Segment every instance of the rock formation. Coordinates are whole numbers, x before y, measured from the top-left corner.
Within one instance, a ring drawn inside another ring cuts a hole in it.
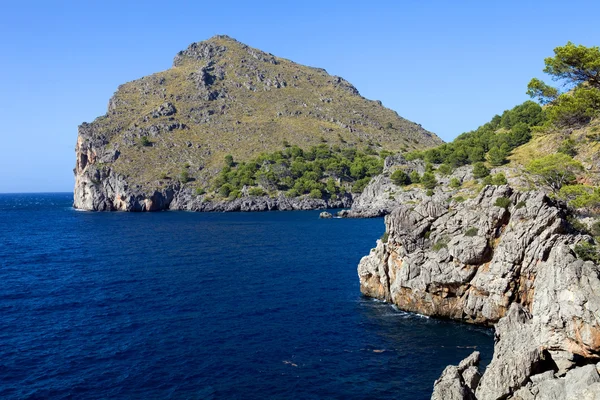
[[[364,99],[353,86],[342,78],[329,75],[325,70],[303,66],[247,46],[226,36],[217,36],[206,41],[192,44],[185,50],[178,53],[170,69],[121,85],[109,102],[107,113],[91,123],[83,123],[79,128],[76,151],[74,207],[86,210],[150,211],[168,209],[208,210],[294,208],[340,206],[342,202],[329,203],[299,200],[241,199],[232,205],[208,203],[201,194],[222,167],[225,155],[232,154],[236,161],[248,160],[261,153],[281,150],[284,146],[295,145],[305,148],[325,142],[341,147],[370,147],[374,150],[406,151],[440,144],[441,140],[418,125],[402,118],[376,101]]]
[[[563,204],[552,200],[540,192],[518,192],[507,186],[488,186],[475,198],[462,203],[449,203],[434,197],[413,205],[402,205],[386,217],[387,242],[378,241],[375,249],[361,260],[358,270],[362,291],[365,295],[389,301],[404,310],[477,324],[495,325],[496,341],[493,359],[480,380],[474,378],[473,370],[467,373],[465,368],[448,367],[436,383],[433,398],[504,399],[598,398],[596,364],[600,359],[600,267],[591,262],[578,259],[572,250],[576,245],[592,238],[574,231],[567,219],[567,211]]]

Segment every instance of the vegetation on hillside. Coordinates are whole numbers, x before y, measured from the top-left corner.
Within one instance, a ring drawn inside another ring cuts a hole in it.
[[[274,195],[282,191],[289,197],[308,195],[313,198],[335,198],[347,192],[361,193],[372,177],[382,173],[384,158],[391,153],[383,151],[378,154],[367,148],[361,150],[321,144],[305,150],[295,145],[273,153],[263,153],[248,161],[235,163],[230,155],[225,156],[225,164],[222,170],[212,181],[210,190],[221,197],[232,198],[240,197],[244,194],[252,196]]]
[[[529,141],[532,136],[532,129],[541,125],[546,121],[546,114],[540,105],[532,101],[527,101],[510,110],[506,110],[502,115],[496,115],[488,122],[474,131],[461,134],[453,141],[428,150],[412,152],[407,155],[407,159],[415,159],[419,158],[431,163],[448,165],[452,168],[474,163],[487,162],[492,166],[499,166],[506,163],[511,150]]]
[[[350,83],[321,69],[304,66],[249,47],[227,36],[217,36],[206,41],[193,44],[177,55],[172,68],[122,85],[110,100],[108,112],[90,124],[91,139],[120,154],[110,165],[112,171],[126,177],[131,185],[139,185],[149,190],[171,184],[160,176],[179,177],[185,169],[189,180],[206,186],[222,167],[225,155],[229,154],[238,161],[247,161],[264,152],[275,152],[285,143],[306,149],[324,143],[333,146],[360,148],[370,147],[374,152],[415,150],[442,142],[418,125],[402,118],[379,102],[364,99]]]

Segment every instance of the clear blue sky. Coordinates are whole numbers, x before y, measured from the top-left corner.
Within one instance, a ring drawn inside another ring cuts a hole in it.
[[[300,63],[325,68],[329,73],[342,76],[354,84],[365,97],[379,100],[402,116],[421,124],[447,141],[486,122],[494,115],[527,99],[524,88],[531,77],[542,77],[543,58],[552,55],[553,48],[569,41],[589,46],[600,45],[598,22],[600,1],[496,1],[399,1],[194,1],[20,1],[3,3],[0,15],[0,75],[2,82],[0,101],[0,192],[71,191],[73,186],[74,149],[78,125],[105,113],[108,100],[120,84],[170,67],[176,52],[187,47],[191,42],[204,40],[216,34],[227,34],[249,45]]]

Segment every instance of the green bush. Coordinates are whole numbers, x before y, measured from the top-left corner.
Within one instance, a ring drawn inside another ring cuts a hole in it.
[[[152,145],[152,143],[147,136],[142,136],[140,139],[140,144],[145,147],[153,146]]]
[[[600,90],[592,87],[584,87],[582,86],[575,89],[573,92],[560,95],[548,108],[547,113],[551,122],[560,127],[579,126],[589,123],[594,118],[600,115]]]
[[[447,248],[447,245],[449,241],[448,238],[440,238],[432,247],[432,248],[434,251],[438,251],[442,249],[443,248]]]
[[[515,208],[518,209],[520,209],[526,206],[526,202],[524,201],[520,201],[516,204]]]
[[[508,183],[506,178],[504,174],[502,173],[498,173],[492,177],[491,184],[498,186],[502,185],[506,185]]]
[[[600,263],[600,253],[598,247],[593,245],[588,242],[582,242],[575,246],[574,250],[577,257],[585,261],[592,261],[596,263]]]
[[[265,193],[263,189],[259,187],[251,187],[250,189],[249,187],[248,194],[250,196],[261,196],[265,195]]]
[[[422,177],[420,181],[424,188],[428,189],[432,189],[436,187],[437,183],[437,181],[433,173],[429,172],[425,172]]]
[[[206,192],[204,188],[199,187],[197,188],[196,188],[195,192],[196,196],[199,196],[205,194]]]
[[[230,192],[228,198],[231,200],[239,198],[243,195],[242,194],[240,190],[235,189]]]
[[[395,185],[402,186],[407,185],[411,183],[410,177],[407,175],[405,171],[401,170],[395,170],[390,177],[390,178]]]
[[[361,193],[368,184],[370,180],[370,178],[366,177],[368,178],[359,179],[361,180],[356,181],[352,187],[352,192],[355,193]]]
[[[228,197],[233,190],[232,186],[226,183],[220,187],[218,192],[220,196],[224,197],[224,198]]]
[[[383,243],[387,243],[389,238],[389,235],[387,231],[385,232],[384,232],[380,239]]]
[[[225,165],[229,167],[233,167],[235,165],[233,157],[231,154],[227,154],[224,158]]]
[[[451,174],[453,170],[452,166],[448,164],[444,163],[445,164],[440,165],[437,170],[439,174],[446,176]]]
[[[454,177],[450,179],[450,184],[449,184],[451,188],[456,189],[460,188],[462,184],[461,183],[460,179]]]
[[[415,170],[416,171],[412,171],[409,176],[411,182],[416,184],[420,183],[420,180],[421,178],[418,172]]]
[[[506,209],[511,205],[511,201],[509,198],[505,197],[498,197],[495,202],[495,206],[500,207]]]
[[[478,162],[473,165],[473,174],[475,178],[483,178],[489,175],[490,171],[482,162]]]
[[[461,203],[467,200],[462,196],[457,196],[453,198],[453,200],[459,203]]]
[[[187,170],[183,170],[180,174],[179,177],[180,182],[182,183],[186,183],[190,181],[190,178],[189,173]]]
[[[465,231],[464,236],[470,237],[474,237],[477,236],[478,232],[478,229],[473,227],[471,227]]]
[[[561,142],[561,143],[557,150],[558,154],[559,153],[565,154],[571,157],[576,157],[577,153],[575,142],[573,139],[566,139]]]
[[[310,191],[309,196],[310,198],[317,199],[321,199],[322,197],[322,192],[318,189],[314,189]]]

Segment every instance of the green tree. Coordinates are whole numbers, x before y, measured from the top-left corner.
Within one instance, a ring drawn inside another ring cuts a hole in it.
[[[437,185],[437,181],[433,173],[429,172],[425,172],[421,178],[421,183],[425,189],[433,189]]]
[[[496,147],[492,147],[488,153],[488,157],[489,161],[492,166],[498,166],[502,165],[507,162],[506,158],[508,154],[501,147],[495,146]]]
[[[229,167],[233,167],[234,165],[234,160],[232,155],[230,154],[228,154],[224,157],[225,165]]]
[[[401,170],[395,170],[390,177],[393,183],[399,186],[402,186],[407,185],[411,183],[410,177],[407,175],[405,171]]]
[[[538,182],[545,185],[555,192],[558,192],[562,187],[575,181],[577,173],[584,169],[581,164],[566,154],[556,153],[531,161],[528,165],[526,169],[530,173],[536,178]]]
[[[600,47],[587,47],[569,42],[565,45],[554,49],[554,57],[548,57],[544,59],[545,65],[544,72],[552,76],[553,80],[558,81],[568,90],[575,89],[571,92],[560,94],[560,91],[535,78],[530,81],[527,93],[532,97],[537,98],[542,104],[551,103],[548,113],[550,120],[558,126],[566,126],[587,123],[592,118],[598,115],[600,107]]]
[[[546,58],[544,72],[552,76],[554,80],[564,81],[566,85],[576,86],[582,83],[587,83],[593,87],[600,88],[600,48],[596,46],[592,47],[586,47],[582,45],[576,45],[569,41],[565,46],[558,47],[554,49],[555,56]]]
[[[451,188],[456,189],[460,188],[461,186],[461,181],[457,177],[453,177],[452,179],[451,177],[450,184],[449,182]]]
[[[547,104],[553,101],[558,97],[559,93],[558,89],[548,85],[542,81],[534,77],[529,83],[527,89],[527,93],[530,97],[535,98],[542,104]]]
[[[314,199],[321,199],[322,197],[322,192],[318,189],[312,189],[309,194],[309,198],[310,197]]]
[[[413,170],[410,174],[409,176],[412,183],[420,183],[421,179],[421,177],[417,171],[415,170]]]
[[[573,157],[577,155],[577,151],[576,147],[575,142],[574,140],[569,138],[570,139],[565,139],[560,145],[557,150],[558,153],[562,153],[567,155],[571,157]]]
[[[473,165],[473,174],[475,178],[483,178],[489,175],[490,171],[483,163],[479,162]]]
[[[550,120],[556,125],[560,127],[577,126],[589,123],[592,119],[600,114],[600,89],[588,87],[578,87],[571,93],[566,93],[559,96],[548,109],[547,113]]]

